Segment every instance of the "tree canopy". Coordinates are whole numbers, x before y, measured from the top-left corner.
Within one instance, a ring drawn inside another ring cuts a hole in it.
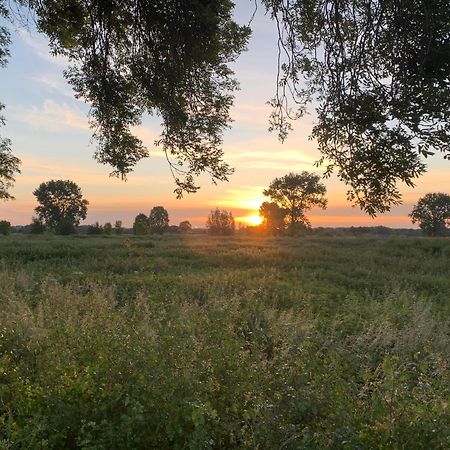
[[[413,186],[413,180],[425,171],[425,165],[419,156],[428,156],[437,151],[450,158],[450,116],[450,3],[446,0],[352,0],[348,1],[326,0],[295,1],[289,0],[262,0],[277,24],[279,32],[279,67],[277,93],[272,102],[274,109],[271,121],[271,128],[278,131],[281,139],[285,138],[290,128],[290,119],[301,116],[310,102],[316,102],[317,120],[312,132],[322,156],[321,162],[327,164],[327,175],[336,167],[338,177],[350,186],[348,197],[371,215],[389,210],[390,206],[400,203],[400,194],[397,185],[398,180]],[[293,111],[289,109],[292,99],[299,108]]]
[[[161,234],[166,231],[169,225],[169,216],[167,211],[164,207],[160,206],[154,206],[150,212],[148,219],[149,226],[152,233],[157,233]]]
[[[80,187],[72,181],[68,180],[50,180],[50,181],[42,183],[39,186],[33,193],[39,204],[35,209],[38,220],[42,221],[47,227],[58,234],[69,234],[74,232],[75,227],[79,225],[80,221],[86,218],[88,201],[83,198]]]
[[[149,225],[148,217],[143,213],[139,213],[135,218],[133,225],[133,233],[137,235],[141,235],[148,234],[150,230]]]
[[[232,104],[232,92],[238,87],[228,63],[235,60],[244,47],[249,33],[249,27],[237,25],[232,19],[233,3],[229,0],[205,0],[182,2],[175,0],[156,1],[152,0],[69,0],[16,0],[35,13],[37,28],[49,37],[52,52],[69,57],[72,66],[64,73],[77,94],[91,104],[91,121],[97,143],[96,160],[113,167],[112,175],[125,177],[139,160],[150,155],[141,140],[134,135],[132,127],[139,125],[143,114],[157,114],[162,119],[162,134],[155,144],[164,150],[175,178],[177,195],[196,191],[195,177],[206,170],[214,181],[225,180],[232,170],[223,160],[222,135],[230,120],[229,110]]]
[[[310,224],[305,214],[309,210],[314,207],[326,208],[327,202],[325,198],[326,188],[324,184],[320,182],[321,177],[316,174],[304,171],[300,174],[290,173],[280,178],[275,178],[270,184],[268,189],[264,190],[263,194],[271,199],[285,214],[291,229],[299,223],[309,228]]]
[[[235,230],[235,221],[232,213],[225,210],[221,210],[217,208],[211,212],[207,219],[206,226],[210,234],[217,235],[230,235],[234,234]]]
[[[8,221],[4,220],[0,220],[0,234],[5,235],[7,235],[11,233],[11,223]]]
[[[192,226],[190,222],[191,221],[185,220],[181,222],[180,221],[179,227],[179,231],[182,233],[187,233],[192,230]]]
[[[415,205],[410,215],[413,223],[418,223],[425,235],[433,236],[444,235],[450,226],[450,195],[443,193],[428,193],[418,201],[417,205]]]
[[[259,209],[259,214],[263,219],[262,226],[270,233],[274,235],[280,234],[284,231],[286,227],[285,218],[287,213],[286,209],[280,207],[277,203],[273,202],[263,202]]]
[[[318,162],[326,165],[326,175],[336,169],[338,177],[350,186],[348,197],[372,216],[400,202],[399,180],[409,185],[426,170],[422,158],[439,151],[450,158],[450,80],[450,6],[447,0],[308,0],[260,0],[276,24],[279,34],[279,69],[270,127],[284,140],[290,128],[290,119],[301,117],[310,103],[316,105],[317,121],[311,133],[322,155]],[[145,113],[158,114],[162,121],[162,134],[155,143],[164,150],[175,178],[177,195],[198,190],[195,179],[201,172],[208,172],[214,182],[227,179],[232,170],[223,160],[222,143],[223,132],[230,123],[229,112],[237,85],[229,66],[243,50],[250,33],[249,26],[239,26],[232,18],[234,3],[229,0],[200,0],[191,2],[142,0],[15,0],[17,4],[34,13],[38,29],[49,37],[53,53],[67,56],[72,65],[65,73],[77,96],[92,104],[91,120],[97,142],[96,160],[113,167],[113,175],[125,177],[139,160],[149,155],[148,150],[132,131]],[[10,183],[19,163],[7,152],[8,157],[1,162],[0,176]],[[0,62],[7,56],[8,34],[0,29]],[[5,16],[10,2],[0,0],[0,14]]]
[[[0,200],[2,199],[6,200],[15,198],[9,193],[9,189],[13,186],[15,179],[14,177],[16,173],[20,173],[19,167],[20,165],[20,160],[12,154],[10,139],[5,138],[0,135]],[[9,56],[9,52],[8,47],[10,43],[10,36],[8,31],[4,26],[0,25],[0,68],[5,67]],[[0,19],[8,16],[8,11],[3,5],[0,0]],[[5,118],[0,114],[0,128],[5,125]],[[4,104],[0,103],[0,112],[4,109]]]

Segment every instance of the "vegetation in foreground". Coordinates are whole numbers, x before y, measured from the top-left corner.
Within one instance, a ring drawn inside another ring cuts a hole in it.
[[[0,448],[76,448],[115,449],[130,448],[355,449],[442,449],[450,447],[449,380],[450,241],[445,239],[297,238],[216,238],[203,235],[179,235],[150,237],[104,236],[10,236],[0,237]]]

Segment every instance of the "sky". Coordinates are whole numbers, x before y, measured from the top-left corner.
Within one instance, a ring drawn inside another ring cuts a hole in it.
[[[46,38],[38,33],[9,27],[12,33],[11,57],[8,66],[0,71],[0,101],[6,105],[4,112],[8,123],[0,132],[12,140],[14,154],[22,160],[21,172],[11,192],[17,199],[0,203],[0,220],[7,220],[16,225],[30,223],[36,203],[32,192],[40,183],[53,179],[70,179],[78,184],[89,203],[88,215],[84,223],[123,221],[125,226],[131,226],[137,213],[149,213],[153,206],[163,205],[168,211],[171,224],[177,225],[184,220],[189,220],[194,227],[203,227],[209,212],[217,207],[231,211],[239,223],[250,224],[257,219],[257,212],[261,202],[268,200],[261,194],[274,178],[293,172],[307,171],[321,173],[313,164],[320,156],[315,142],[308,138],[315,120],[313,114],[307,115],[294,124],[294,130],[282,145],[276,135],[268,132],[268,120],[270,108],[266,103],[275,93],[276,65],[276,28],[260,7],[252,22],[253,33],[246,50],[232,66],[240,85],[231,114],[234,121],[231,129],[226,131],[224,138],[225,160],[236,169],[228,182],[213,186],[207,176],[200,177],[201,190],[178,201],[173,192],[175,186],[163,153],[154,147],[153,142],[160,134],[160,125],[157,119],[146,118],[141,126],[133,130],[150,149],[150,157],[138,163],[126,182],[108,176],[111,167],[98,164],[93,158],[95,149],[88,123],[89,105],[75,99],[71,88],[62,76],[67,63],[63,58],[50,55]],[[345,200],[348,187],[334,177],[323,181],[327,188],[328,208],[324,210],[311,210],[308,216],[313,226],[368,226],[413,227],[408,216],[416,201],[428,192],[450,192],[450,163],[438,155],[427,161],[428,172],[418,180],[414,189],[402,185],[403,204],[373,219]],[[249,22],[254,9],[254,2],[250,0],[237,0],[235,18],[241,25]]]

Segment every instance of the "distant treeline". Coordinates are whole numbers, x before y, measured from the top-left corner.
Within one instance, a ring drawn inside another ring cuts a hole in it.
[[[382,226],[375,226],[371,227],[363,226],[358,227],[352,226],[350,227],[323,227],[313,228],[312,231],[314,234],[328,236],[345,236],[349,235],[360,236],[366,235],[389,236],[422,236],[423,232],[419,229],[399,228],[393,228]]]
[[[380,237],[397,236],[405,236],[418,237],[423,235],[421,229],[398,228],[392,228],[384,226],[375,226],[371,227],[363,226],[353,226],[349,227],[318,227],[305,230],[305,234],[309,235],[328,236],[376,236]],[[31,225],[17,225],[11,227],[11,233],[31,233]],[[253,234],[255,227],[240,227],[235,234]],[[90,234],[89,229],[90,225],[80,225],[77,229],[78,234],[84,235]],[[165,232],[169,233],[180,233],[179,227],[175,225],[170,225]],[[193,228],[189,233],[206,233],[209,231],[205,228]],[[133,234],[133,227],[128,228],[123,228],[123,234]]]

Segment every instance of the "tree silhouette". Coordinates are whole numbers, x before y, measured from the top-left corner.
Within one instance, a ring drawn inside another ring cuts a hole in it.
[[[12,154],[11,147],[11,142],[9,139],[5,138],[0,135],[0,200],[2,199],[6,200],[15,198],[8,192],[15,182],[15,174],[20,173],[20,160]],[[2,25],[0,25],[0,68],[6,66],[9,54],[8,47],[10,43],[10,38],[8,30]],[[9,16],[6,9],[0,2],[0,18]],[[0,127],[5,126],[5,119],[0,113]],[[0,102],[0,112],[4,109],[4,105]]]
[[[11,224],[10,222],[5,220],[1,220],[0,223],[0,234],[5,235],[5,236],[10,234],[11,232]]]
[[[272,201],[285,211],[289,225],[293,230],[298,223],[310,228],[310,224],[305,214],[309,210],[314,207],[326,208],[327,201],[324,196],[326,192],[326,188],[324,184],[320,183],[320,176],[318,175],[304,171],[300,174],[290,173],[280,178],[275,178],[271,183],[268,189],[263,191],[264,195],[270,197]]]
[[[33,217],[30,226],[30,233],[33,234],[43,234],[46,230],[45,224],[44,224],[42,220],[37,217]]]
[[[112,224],[110,222],[106,222],[103,227],[103,233],[107,235],[111,235],[112,233]]]
[[[186,233],[192,230],[192,226],[190,222],[186,220],[181,222],[180,221],[179,227],[179,231],[182,233]]]
[[[418,223],[424,234],[431,236],[445,235],[450,225],[450,195],[442,193],[428,193],[418,201],[417,205],[415,205],[410,215],[413,223]]]
[[[169,218],[167,210],[161,206],[157,206],[152,208],[149,215],[148,219],[149,227],[151,232],[160,234],[164,233],[167,229],[169,225]]]
[[[118,235],[120,235],[122,234],[124,230],[122,225],[122,221],[120,220],[116,220],[114,226],[114,233]]]
[[[41,184],[33,193],[39,204],[35,209],[38,219],[42,221],[48,228],[58,234],[69,234],[75,232],[75,227],[79,225],[80,221],[86,218],[88,201],[83,199],[80,187],[72,181],[68,180],[52,180]]]
[[[450,100],[448,34],[450,8],[447,0],[359,1],[313,0],[307,1],[261,0],[279,30],[279,66],[271,125],[283,141],[289,131],[291,119],[302,116],[311,102],[317,104],[317,121],[312,132],[322,155],[318,163],[327,163],[326,174],[336,169],[338,177],[350,186],[348,197],[372,216],[400,202],[399,180],[411,186],[426,168],[420,157],[440,152],[449,157],[450,126],[449,122]],[[148,156],[148,150],[132,131],[144,113],[158,113],[162,119],[162,133],[156,143],[165,151],[175,178],[177,195],[198,190],[194,178],[207,171],[214,182],[227,179],[232,170],[223,160],[222,143],[223,132],[230,123],[230,109],[236,84],[229,66],[244,48],[250,32],[249,27],[237,25],[232,19],[233,3],[228,0],[198,1],[194,2],[139,0],[110,1],[96,0],[18,0],[10,2],[30,8],[35,16],[38,29],[48,36],[54,53],[69,56],[72,66],[65,74],[78,95],[92,104],[91,120],[98,145],[96,155],[97,161],[113,166],[113,175],[125,177],[139,160]],[[6,60],[8,36],[0,31],[0,60]],[[19,165],[14,161],[8,173],[16,173]],[[299,108],[292,112],[289,96]],[[6,16],[7,10],[1,5],[0,14]]]
[[[274,202],[263,202],[259,210],[259,215],[263,217],[263,221],[262,226],[269,232],[274,235],[282,234],[286,227],[285,219],[286,217],[287,211]]]
[[[327,162],[327,175],[336,167],[338,177],[351,186],[348,197],[371,215],[388,210],[390,206],[399,203],[401,197],[396,185],[399,180],[411,186],[415,178],[424,172],[425,166],[420,158],[439,150],[449,157],[450,126],[449,122],[450,100],[448,33],[450,20],[450,7],[447,0],[359,1],[312,0],[307,2],[283,0],[262,0],[278,25],[280,54],[277,93],[273,101],[272,129],[279,131],[281,139],[285,138],[290,126],[290,119],[302,115],[307,104],[313,101],[317,102],[317,121],[312,133],[323,156],[320,162]],[[297,111],[289,111],[289,96],[300,106]]]
[[[148,150],[131,129],[140,123],[142,115],[158,113],[162,120],[162,133],[154,143],[163,149],[170,164],[176,185],[175,193],[180,197],[185,192],[195,192],[198,188],[194,179],[203,172],[208,172],[213,181],[226,180],[232,170],[223,160],[222,133],[231,121],[229,113],[237,83],[229,66],[244,48],[250,31],[247,26],[240,26],[232,19],[233,3],[228,0],[194,1],[166,0],[162,2],[143,0],[105,1],[101,0],[74,1],[56,0],[19,0],[15,2],[31,9],[35,15],[37,28],[49,37],[52,52],[70,57],[71,67],[64,73],[77,94],[92,105],[90,117],[97,144],[96,159],[101,163],[113,166],[112,175],[125,178],[140,159],[150,156]]]
[[[217,207],[216,210],[212,211],[211,212],[207,219],[206,226],[210,234],[217,235],[229,235],[234,234],[235,230],[235,222],[232,213],[225,210],[219,210]]]
[[[145,214],[141,213],[135,217],[135,219],[133,225],[133,233],[137,235],[141,235],[148,234],[150,230],[150,228],[148,218]]]

